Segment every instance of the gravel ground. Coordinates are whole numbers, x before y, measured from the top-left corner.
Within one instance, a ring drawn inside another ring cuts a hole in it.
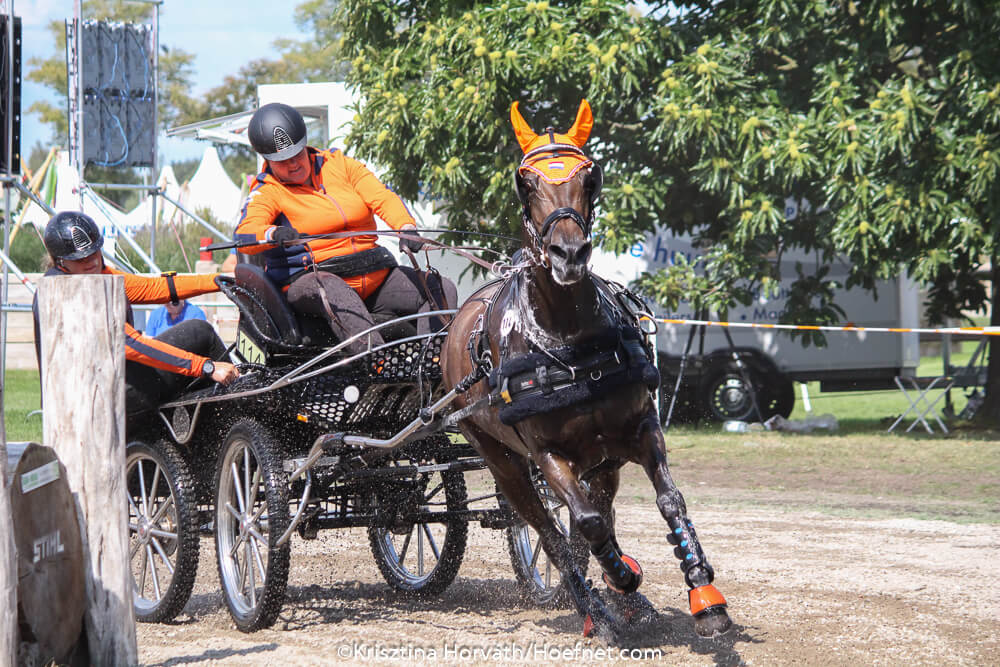
[[[468,664],[597,663],[642,660],[674,665],[983,665],[1000,663],[1000,524],[957,524],[939,520],[845,518],[803,509],[783,510],[778,497],[770,507],[718,504],[719,491],[701,487],[685,492],[701,541],[717,573],[716,584],[728,600],[735,628],[719,640],[697,638],[687,608],[686,586],[664,536],[664,524],[653,505],[623,496],[617,506],[619,542],[641,562],[646,574],[641,590],[658,610],[658,617],[631,640],[624,655],[595,639],[581,637],[582,621],[567,608],[537,608],[525,602],[517,591],[502,533],[470,525],[469,544],[458,578],[438,599],[413,601],[395,595],[380,577],[363,530],[327,531],[311,542],[294,537],[288,598],[274,627],[250,635],[239,632],[231,621],[220,594],[212,538],[201,538],[201,562],[194,595],[175,623],[138,625],[139,660],[154,665]],[[870,498],[838,496],[839,506],[865,508]]]

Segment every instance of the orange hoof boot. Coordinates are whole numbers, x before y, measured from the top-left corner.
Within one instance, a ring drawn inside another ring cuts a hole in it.
[[[613,584],[606,573],[603,574],[603,579],[608,588],[617,593],[622,594],[629,594],[635,592],[641,584],[643,577],[643,572],[641,567],[637,561],[632,557],[622,553],[621,560],[634,575],[633,582],[626,588],[622,588]]]
[[[594,631],[594,623],[591,615],[587,613],[584,623],[583,632],[583,636],[587,638],[591,637]]]
[[[690,609],[695,621],[695,630],[701,637],[714,637],[725,633],[733,626],[726,610],[727,603],[723,595],[711,584],[690,589],[689,598]]]

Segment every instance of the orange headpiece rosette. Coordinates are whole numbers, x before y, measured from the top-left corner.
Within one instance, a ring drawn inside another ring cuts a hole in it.
[[[510,112],[511,122],[521,148],[525,155],[519,168],[520,171],[532,171],[549,183],[558,184],[570,180],[582,168],[589,167],[592,163],[581,150],[589,137],[593,124],[593,116],[588,102],[584,99],[580,104],[576,118],[571,128],[564,134],[549,131],[540,135],[534,132],[518,111],[518,101],[512,104]]]

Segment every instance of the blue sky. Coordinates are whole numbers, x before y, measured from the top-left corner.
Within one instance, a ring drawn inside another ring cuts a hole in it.
[[[193,94],[202,93],[221,82],[225,75],[234,73],[245,63],[255,58],[277,56],[272,44],[278,38],[302,39],[306,37],[295,24],[293,18],[295,2],[284,3],[273,0],[242,0],[239,4],[214,0],[164,0],[160,14],[160,44],[195,54]],[[33,57],[50,57],[55,50],[47,25],[52,20],[62,21],[73,16],[74,6],[73,0],[14,0],[14,11],[23,21],[23,76],[28,72],[27,60]],[[48,127],[41,124],[36,115],[27,113],[28,107],[39,98],[64,106],[66,99],[58,99],[45,88],[28,81],[24,78],[22,91],[22,153],[26,158],[38,140],[48,145],[50,138]],[[167,140],[161,136],[159,146],[161,161],[167,162],[200,156],[206,144],[192,140]]]

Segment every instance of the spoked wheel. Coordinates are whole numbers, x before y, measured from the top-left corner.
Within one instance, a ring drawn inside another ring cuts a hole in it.
[[[410,595],[431,596],[439,594],[447,588],[456,576],[464,556],[468,529],[466,521],[459,518],[436,522],[430,515],[448,510],[459,511],[466,509],[467,492],[462,472],[436,471],[427,473],[417,473],[405,481],[392,481],[375,491],[373,500],[377,513],[388,512],[387,521],[369,527],[369,541],[374,558],[386,582],[397,591]],[[420,462],[404,455],[393,460],[391,465],[399,467],[414,466]]]
[[[517,524],[505,530],[510,557],[517,582],[525,594],[538,605],[560,604],[564,599],[561,573],[543,549],[538,533],[518,516]],[[570,547],[582,574],[586,575],[589,558],[589,547],[580,533],[573,533],[568,509],[550,488],[539,470],[532,464],[532,475],[536,491],[560,533],[570,541]]]
[[[217,559],[224,598],[235,624],[241,631],[252,632],[273,624],[283,604],[289,568],[290,542],[278,547],[276,543],[288,526],[288,483],[276,441],[265,427],[251,419],[243,419],[236,422],[229,431],[220,454],[216,493],[215,528]]]
[[[199,554],[199,542],[194,482],[189,468],[174,445],[164,440],[151,445],[138,441],[129,442],[126,448],[126,482],[128,509],[130,567],[133,579],[133,600],[136,619],[142,622],[159,622],[172,620],[183,608],[189,599],[195,580]]]

